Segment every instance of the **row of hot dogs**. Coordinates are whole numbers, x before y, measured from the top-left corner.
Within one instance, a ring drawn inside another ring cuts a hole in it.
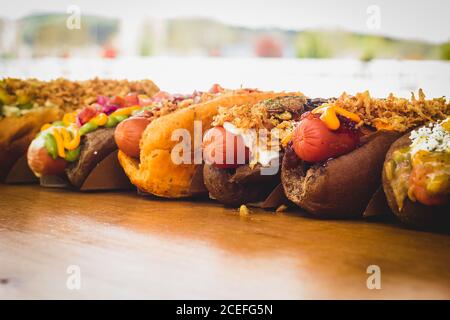
[[[299,92],[268,92],[251,89],[226,90],[215,84],[208,92],[197,91],[188,95],[174,95],[163,91],[110,96],[101,96],[93,103],[66,114],[58,121],[45,125],[34,139],[27,151],[28,165],[40,179],[56,175],[73,187],[85,190],[86,181],[96,176],[96,188],[102,188],[102,178],[106,189],[123,187],[123,183],[111,184],[111,177],[125,175],[140,192],[168,198],[193,197],[206,195],[228,206],[255,205],[267,208],[296,205],[311,215],[330,218],[350,218],[361,217],[378,194],[386,198],[392,212],[404,222],[417,227],[450,230],[450,105],[445,98],[426,99],[422,92],[410,99],[398,98],[391,95],[383,99],[373,98],[366,92],[326,99],[312,99]],[[99,175],[93,171],[100,170],[107,158],[114,160],[108,164],[108,174]]]

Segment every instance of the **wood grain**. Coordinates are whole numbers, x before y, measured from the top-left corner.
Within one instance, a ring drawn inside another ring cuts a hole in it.
[[[64,190],[47,189],[36,186],[0,186],[0,299],[31,298],[66,299],[99,298],[200,299],[263,298],[272,299],[337,298],[368,299],[387,298],[403,299],[418,298],[450,298],[450,236],[409,230],[390,223],[369,223],[362,221],[327,221],[310,219],[295,213],[275,213],[258,210],[246,217],[239,216],[236,210],[224,208],[217,204],[206,201],[172,201],[139,197],[132,193],[80,193]],[[369,290],[366,285],[368,265],[378,265],[381,269],[381,290]],[[68,275],[66,271],[71,264],[81,268],[81,290],[69,290],[66,286]]]

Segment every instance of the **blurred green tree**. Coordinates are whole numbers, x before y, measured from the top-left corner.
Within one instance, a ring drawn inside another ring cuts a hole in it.
[[[441,59],[446,60],[450,60],[450,42],[446,42],[440,46],[440,55]]]
[[[331,47],[330,47],[326,37],[320,32],[305,31],[299,33],[296,38],[296,56],[300,58],[328,58],[334,56]]]

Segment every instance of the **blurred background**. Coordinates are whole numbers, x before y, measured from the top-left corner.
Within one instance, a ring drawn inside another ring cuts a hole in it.
[[[344,90],[349,91],[369,89],[380,95],[393,91],[403,96],[420,87],[433,95],[445,95],[449,93],[450,61],[450,0],[410,1],[321,0],[307,1],[295,0],[241,1],[233,0],[223,1],[193,0],[137,1],[41,0],[37,2],[16,0],[3,3],[0,13],[0,71],[2,76],[35,77],[45,79],[61,76],[78,79],[96,76],[122,78],[153,78],[163,89],[175,91],[201,89],[215,81],[229,86],[255,86],[265,89],[301,90],[310,95],[335,95]]]

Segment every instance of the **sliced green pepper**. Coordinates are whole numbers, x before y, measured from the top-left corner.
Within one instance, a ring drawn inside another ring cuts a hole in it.
[[[118,123],[118,122],[115,116],[111,115],[108,118],[108,119],[105,125],[107,128],[111,128],[117,125]]]
[[[79,156],[80,156],[80,152],[81,148],[79,147],[75,148],[77,149],[71,150],[66,151],[65,160],[69,162],[73,162],[77,160],[78,160]]]
[[[91,132],[96,130],[98,127],[99,126],[95,123],[91,122],[88,122],[81,126],[79,133],[80,131],[80,135],[84,135]]]
[[[116,118],[118,122],[122,122],[124,120],[128,118],[128,116],[126,115],[116,115],[115,118]]]
[[[110,128],[114,127],[119,123],[124,120],[128,118],[128,116],[124,115],[110,115],[108,118],[108,120],[105,126],[108,128]]]
[[[47,151],[52,158],[55,159],[57,158],[57,144],[55,139],[52,134],[48,133],[43,137],[44,141],[44,145],[47,150]]]

